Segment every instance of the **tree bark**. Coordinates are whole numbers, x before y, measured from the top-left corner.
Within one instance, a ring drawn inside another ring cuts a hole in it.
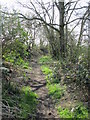
[[[64,34],[64,2],[59,2],[59,22],[60,36],[60,53],[62,58],[66,57],[65,56],[65,47]]]

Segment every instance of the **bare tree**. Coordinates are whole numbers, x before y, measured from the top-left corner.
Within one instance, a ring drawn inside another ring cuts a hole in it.
[[[24,18],[27,20],[36,20],[41,22],[39,23],[45,26],[46,26],[46,30],[48,31],[49,35],[51,33],[52,34],[50,38],[52,38],[53,41],[55,41],[54,38],[54,31],[58,32],[59,34],[59,41],[58,45],[59,43],[59,49],[60,47],[58,54],[59,52],[59,55],[63,58],[65,57],[67,50],[66,50],[67,48],[68,38],[67,36],[75,29],[77,25],[81,22],[81,28],[78,42],[80,45],[82,33],[83,27],[87,19],[87,9],[82,16],[78,17],[78,14],[76,18],[72,19],[71,20],[72,15],[76,13],[76,11],[83,9],[86,9],[87,7],[88,6],[79,7],[81,8],[77,7],[77,5],[80,0],[73,1],[73,2],[71,1],[67,3],[64,2],[64,0],[62,2],[61,0],[50,2],[44,3],[43,0],[40,1],[38,0],[34,2],[30,1],[30,4],[26,4],[18,3],[20,4],[24,7],[28,8],[33,14],[31,18],[29,18],[26,16],[20,13],[19,12],[19,17]],[[76,22],[77,20],[77,22],[69,34],[68,35],[68,30],[67,26],[72,23]],[[59,17],[58,23],[57,24],[55,16],[56,10],[57,8]],[[66,25],[66,38],[64,37],[65,33],[64,34],[65,29],[64,29],[65,27]],[[51,28],[52,30],[52,32],[50,32],[49,31]],[[67,18],[65,22],[65,17],[67,17]],[[67,15],[67,16],[64,15],[68,14]],[[53,46],[52,49],[54,49]],[[52,15],[51,13],[52,11]],[[51,40],[50,41],[51,43]]]

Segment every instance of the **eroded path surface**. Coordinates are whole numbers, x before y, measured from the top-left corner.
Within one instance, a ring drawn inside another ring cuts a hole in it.
[[[40,66],[37,62],[37,60],[32,60],[31,64],[32,62],[32,70],[30,74],[30,81],[29,83],[31,87],[32,91],[36,92],[38,94],[39,98],[38,97],[39,104],[37,106],[36,116],[40,118],[53,118],[51,119],[55,118],[59,118],[55,109],[55,106],[52,100],[48,94],[48,91],[46,87],[46,82],[45,77],[41,71]]]

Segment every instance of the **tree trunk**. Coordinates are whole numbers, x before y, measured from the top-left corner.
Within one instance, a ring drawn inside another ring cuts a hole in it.
[[[33,34],[32,45],[32,50],[34,48],[35,42],[35,29],[34,27]]]
[[[90,51],[90,3],[89,1],[88,11],[89,15],[88,20],[88,69],[90,73],[90,68],[89,70],[90,66],[90,53],[89,55]]]
[[[59,22],[60,36],[60,53],[62,58],[66,57],[65,56],[65,47],[64,34],[64,2],[59,2],[59,15],[60,19],[59,17]]]
[[[88,21],[88,42],[90,46],[90,4],[89,2],[88,10],[89,14]]]

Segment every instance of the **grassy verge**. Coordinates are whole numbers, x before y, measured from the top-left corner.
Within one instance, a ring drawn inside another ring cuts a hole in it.
[[[12,73],[8,73],[8,72],[3,73],[2,88],[2,94],[3,104],[2,108],[3,106],[3,111],[2,111],[4,115],[3,114],[4,119],[5,117],[12,118],[10,117],[19,118],[19,117],[22,118],[27,119],[29,115],[30,116],[33,116],[31,115],[35,114],[36,106],[38,102],[37,101],[37,97],[38,97],[36,93],[32,92],[31,88],[25,84],[26,80],[27,80],[27,76],[25,75],[24,74],[24,79],[20,80],[20,79],[17,80],[17,77],[19,73],[21,78],[22,75],[23,77],[23,72],[19,70],[16,74],[13,68],[13,72]],[[13,78],[13,77],[16,78],[16,80],[14,79]]]
[[[7,117],[9,117],[13,116],[14,117],[19,118],[17,117],[26,118],[24,119],[28,118],[28,116],[33,114],[36,108],[37,102],[37,97],[38,97],[36,93],[32,92],[29,86],[25,86],[21,88],[22,89],[16,87],[16,86],[9,84],[6,83],[6,86],[4,86],[2,96],[3,100],[3,104],[4,104],[3,109],[4,114],[5,113],[5,115],[9,112],[9,115],[11,115]],[[5,109],[4,106],[5,106],[7,106],[7,109]],[[5,112],[4,111],[5,110],[7,110],[7,112]],[[10,112],[8,111],[10,110]]]
[[[47,86],[49,93],[48,93],[52,98],[52,99],[56,101],[56,106],[58,115],[60,115],[60,118],[72,118],[77,119],[81,118],[83,119],[88,118],[88,111],[86,107],[84,107],[84,105],[80,103],[81,104],[79,104],[73,108],[71,107],[72,108],[65,107],[61,107],[59,103],[60,99],[63,97],[66,92],[67,88],[67,85],[65,84],[62,85],[61,80],[62,79],[60,75],[59,76],[58,71],[59,73],[58,68],[61,69],[59,68],[63,66],[59,66],[61,65],[57,62],[57,65],[52,65],[54,62],[50,56],[42,56],[39,60],[40,65],[41,63],[41,68],[42,72],[46,75]]]
[[[36,93],[32,92],[30,87],[28,86],[24,86],[23,88],[22,86],[21,93],[21,98],[22,98],[19,104],[19,105],[21,109],[21,116],[25,118],[29,117],[27,116],[30,115],[35,111],[37,103],[37,99],[38,97]]]

